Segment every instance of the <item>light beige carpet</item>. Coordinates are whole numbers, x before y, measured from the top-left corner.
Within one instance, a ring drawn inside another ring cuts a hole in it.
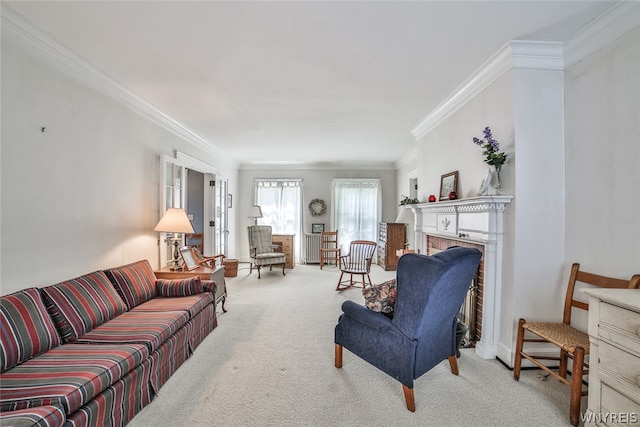
[[[348,298],[362,303],[361,289],[351,289],[341,293],[334,290],[340,273],[334,268],[298,265],[285,276],[279,271],[264,271],[260,280],[255,271],[250,275],[246,264],[240,264],[238,276],[227,280],[228,292],[227,313],[219,313],[219,325],[160,391],[160,395],[131,422],[130,426],[459,426],[568,426],[568,389],[554,380],[541,381],[536,370],[524,371],[519,382],[513,380],[512,373],[497,361],[480,359],[472,349],[464,349],[459,360],[460,376],[453,376],[446,361],[415,381],[416,413],[406,410],[401,384],[344,349],[343,369],[334,368],[333,330],[341,311],[341,304]],[[394,277],[396,272],[386,272],[374,265],[371,276],[375,284]]]

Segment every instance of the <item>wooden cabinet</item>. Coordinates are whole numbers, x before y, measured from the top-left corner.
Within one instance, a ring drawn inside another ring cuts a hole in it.
[[[397,266],[398,257],[395,250],[404,249],[405,245],[405,231],[406,225],[403,223],[389,223],[381,222],[379,223],[378,236],[378,245],[377,250],[378,264],[385,270],[396,270]]]
[[[585,415],[585,426],[602,426],[626,424],[638,426],[640,413],[640,291],[623,289],[587,289],[582,291],[589,295],[589,312],[588,331],[590,340],[588,409]]]
[[[272,241],[274,244],[278,244],[282,246],[282,251],[286,257],[286,261],[285,268],[289,269],[293,269],[295,265],[294,248],[294,242],[295,234],[272,234]]]

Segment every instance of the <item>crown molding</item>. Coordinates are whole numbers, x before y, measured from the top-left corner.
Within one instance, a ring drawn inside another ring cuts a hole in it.
[[[50,65],[59,70],[83,82],[93,89],[108,96],[184,140],[199,148],[211,153],[221,156],[222,152],[205,139],[172,118],[90,64],[84,59],[29,23],[20,15],[3,2],[1,8],[1,25],[23,42],[25,48],[36,54]]]
[[[394,162],[341,162],[337,161],[333,162],[311,162],[293,161],[271,162],[261,162],[246,162],[240,163],[239,168],[241,170],[305,170],[354,170],[365,171],[378,170],[376,171],[386,170],[395,171],[397,168]]]
[[[513,69],[529,69],[562,71],[610,43],[640,25],[640,2],[621,1],[577,32],[566,43],[513,40],[507,43],[415,127],[411,132],[417,140],[423,137],[504,74]]]
[[[514,69],[563,70],[563,47],[561,42],[546,42],[514,40],[507,43],[475,72],[411,131],[417,141],[440,124],[452,114],[471,100],[506,73]]]
[[[635,28],[640,27],[640,2],[632,1],[621,1],[602,15],[581,29],[570,38],[565,44],[565,68],[570,67]]]
[[[511,69],[510,52],[508,43],[487,61],[438,106],[415,127],[411,131],[416,140],[420,139],[441,123],[452,114],[472,99],[492,83]]]
[[[564,68],[564,50],[563,43],[559,42],[546,42],[519,40],[515,40],[508,43],[511,57],[511,65],[513,69],[526,69],[543,70],[562,71]]]

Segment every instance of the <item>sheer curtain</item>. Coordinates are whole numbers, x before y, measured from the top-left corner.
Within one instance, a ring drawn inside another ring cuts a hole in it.
[[[261,207],[263,217],[258,219],[258,224],[271,226],[274,234],[296,234],[294,239],[295,245],[294,252],[296,255],[296,259],[300,259],[300,242],[302,234],[302,223],[301,219],[302,205],[302,179],[255,179],[255,203]]]
[[[377,241],[377,233],[378,223],[381,216],[381,185],[379,179],[334,179],[332,183],[332,213],[334,226],[339,232],[339,243],[344,250],[348,250],[348,246],[352,240],[364,240]]]

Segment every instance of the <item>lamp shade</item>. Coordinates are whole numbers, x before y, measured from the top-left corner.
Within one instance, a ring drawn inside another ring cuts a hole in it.
[[[400,212],[395,221],[395,223],[399,223],[412,224],[414,221],[414,215],[412,211],[408,208],[404,207],[402,207]]]
[[[188,218],[186,212],[180,208],[169,208],[165,213],[154,229],[154,230],[159,232],[182,233],[195,233],[191,223]]]
[[[251,218],[261,218],[263,217],[262,212],[260,206],[256,205],[252,205],[250,209],[249,214],[248,216]]]

